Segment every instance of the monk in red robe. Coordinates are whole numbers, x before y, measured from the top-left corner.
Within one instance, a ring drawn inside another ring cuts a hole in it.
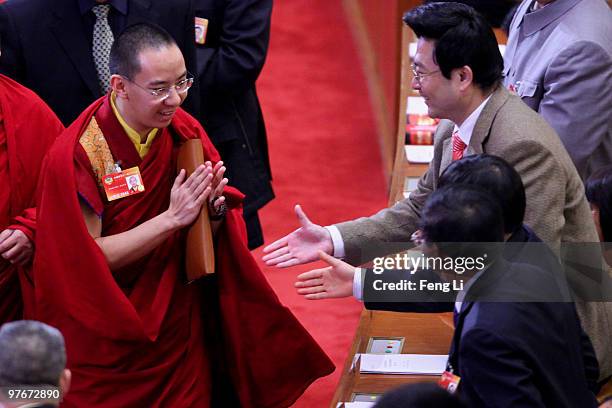
[[[73,375],[71,390],[64,398],[64,407],[285,407],[291,405],[314,379],[330,373],[334,366],[293,315],[278,301],[247,248],[245,227],[241,215],[242,194],[226,185],[223,163],[198,122],[179,108],[192,82],[179,49],[168,33],[145,23],[129,27],[116,39],[111,52],[112,92],[94,103],[66,130],[49,152],[41,187],[34,270],[35,318],[59,328],[65,336],[69,368]],[[204,205],[209,205],[215,237],[216,275],[187,285],[184,268],[185,233]],[[177,150],[184,141],[200,137],[207,162],[187,178],[184,171],[176,172]],[[126,178],[137,175],[142,189],[130,191]]]
[[[61,123],[53,112],[35,93],[6,77],[0,74],[0,177],[1,183],[0,190],[0,324],[22,318],[22,305],[20,279],[30,279],[26,267],[31,261],[33,253],[33,241],[36,227],[35,194],[41,165],[45,154],[54,140],[64,129]]]

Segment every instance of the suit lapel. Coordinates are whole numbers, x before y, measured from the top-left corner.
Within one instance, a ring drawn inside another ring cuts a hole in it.
[[[499,110],[505,103],[510,95],[508,91],[500,84],[492,94],[489,100],[482,111],[476,122],[468,148],[467,154],[481,154],[486,152],[484,145],[486,143],[489,136],[491,127],[496,115]]]
[[[475,302],[467,301],[462,303],[460,312],[454,312],[455,330],[453,336],[449,353],[449,357],[448,362],[454,373],[459,375],[459,357],[460,343],[465,321],[467,315],[472,308]]]
[[[534,12],[524,14],[523,21],[523,29],[522,33],[526,36],[530,36],[538,32],[561,17],[574,7],[578,5],[581,1],[571,0],[556,0],[555,2],[548,5],[541,9]]]
[[[59,43],[77,71],[89,89],[96,98],[102,95],[91,53],[89,40],[85,34],[85,29],[77,7],[71,3],[67,2],[55,2],[55,20],[51,25],[50,30],[57,39]],[[62,3],[66,6],[61,7]]]
[[[530,6],[531,2],[524,2],[517,10],[515,15],[511,23],[508,41],[503,55],[504,61],[504,76],[508,76],[510,68],[510,64],[513,59],[515,54],[518,41],[520,27],[522,24],[523,18],[526,11]]]
[[[452,160],[452,138],[448,138],[443,141],[443,152],[440,164],[440,174],[451,164]]]

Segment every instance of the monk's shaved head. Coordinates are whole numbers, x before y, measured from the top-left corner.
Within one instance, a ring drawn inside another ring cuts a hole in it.
[[[110,54],[110,73],[124,76],[128,78],[132,78],[139,73],[141,69],[139,57],[142,51],[146,49],[159,49],[177,46],[176,42],[170,34],[161,27],[147,23],[141,23],[127,27],[113,43]]]

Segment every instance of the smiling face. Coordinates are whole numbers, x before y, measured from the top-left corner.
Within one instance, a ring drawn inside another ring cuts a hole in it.
[[[180,50],[175,44],[158,48],[146,48],[141,51],[138,57],[140,67],[140,71],[128,80],[119,76],[115,79],[118,86],[114,88],[117,95],[117,102],[122,115],[128,124],[141,135],[146,133],[154,128],[163,128],[169,125],[176,111],[186,98],[187,93],[179,94],[173,87],[168,97],[163,100],[147,91],[167,87],[171,87],[181,80],[186,78],[187,73],[183,56]]]
[[[459,90],[451,74],[451,79],[445,78],[440,71],[440,67],[434,61],[435,42],[424,38],[419,38],[417,44],[417,50],[414,59],[415,70],[422,76],[420,81],[413,77],[411,86],[423,97],[428,109],[429,116],[433,118],[454,119],[454,113],[457,108],[457,103],[459,96]]]

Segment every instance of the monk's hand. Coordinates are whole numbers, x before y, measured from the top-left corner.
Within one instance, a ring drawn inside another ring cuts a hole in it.
[[[0,256],[13,264],[24,265],[28,263],[32,260],[33,252],[33,247],[32,243],[26,235],[22,231],[14,229],[5,229],[0,234]]]
[[[184,169],[180,171],[174,182],[171,191],[170,203],[167,214],[174,228],[179,229],[192,224],[200,213],[202,206],[209,196],[212,190],[211,182],[213,177],[210,166],[200,165],[188,178]]]
[[[355,267],[345,262],[335,258],[319,250],[319,258],[331,266],[325,268],[312,270],[301,274],[297,276],[297,280],[295,284],[298,294],[303,295],[306,299],[313,300],[347,297],[353,295],[353,282],[355,271]]]
[[[209,197],[208,203],[210,212],[212,214],[218,214],[220,213],[225,202],[225,198],[223,195],[224,189],[228,182],[228,179],[223,176],[226,170],[223,161],[217,162],[213,167],[211,162],[207,161],[204,165],[212,167],[213,178],[211,183],[212,187],[212,192]]]
[[[318,251],[322,251],[331,255],[333,252],[333,243],[330,234],[327,229],[310,221],[299,205],[295,205],[295,212],[301,227],[265,247],[263,251],[265,255],[263,259],[268,266],[287,267],[314,261],[319,259]]]

